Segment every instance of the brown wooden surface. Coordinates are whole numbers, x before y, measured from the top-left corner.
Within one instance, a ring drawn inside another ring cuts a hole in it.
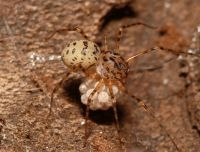
[[[120,151],[112,111],[105,111],[91,112],[90,121],[90,134],[88,148],[84,148],[84,126],[80,124],[84,119],[84,112],[85,108],[80,102],[80,95],[78,89],[80,81],[75,79],[66,82],[66,87],[58,91],[53,108],[53,115],[47,120],[50,93],[53,87],[67,70],[61,61],[47,61],[33,65],[30,58],[31,54],[35,53],[40,56],[59,55],[64,47],[69,41],[81,39],[80,35],[72,32],[68,33],[57,34],[48,41],[43,40],[56,29],[70,26],[71,27],[79,25],[91,39],[101,45],[105,34],[108,34],[108,42],[111,49],[115,47],[115,34],[120,25],[141,21],[158,27],[158,31],[141,27],[130,28],[125,32],[120,45],[120,53],[126,58],[154,45],[161,45],[167,48],[173,49],[177,52],[182,51],[187,51],[190,46],[194,31],[199,24],[200,0],[185,0],[179,1],[165,0],[161,1],[153,0],[124,0],[120,2],[116,0],[89,1],[67,0],[45,0],[11,1],[5,2],[1,0],[0,5],[0,117],[0,151],[13,152],[31,151],[29,152],[54,151],[59,152],[63,151],[77,152],[81,151],[108,152]],[[200,152],[199,121],[199,82],[197,77],[191,79],[180,75],[182,68],[175,54],[168,52],[155,52],[140,57],[131,63],[131,72],[127,79],[126,88],[145,101],[154,111],[156,116],[167,129],[181,151],[186,152]],[[174,152],[175,148],[165,133],[151,117],[128,96],[124,96],[118,99],[118,106],[121,132],[127,151],[133,152]],[[199,74],[198,63],[194,69],[187,73],[192,77],[194,71]],[[143,69],[160,66],[157,70],[149,71]],[[176,59],[163,65],[163,62],[172,58]],[[192,56],[186,60],[191,64]],[[189,79],[190,83],[186,86]]]

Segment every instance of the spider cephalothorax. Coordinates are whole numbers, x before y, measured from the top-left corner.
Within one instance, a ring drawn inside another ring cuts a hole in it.
[[[128,64],[122,56],[121,58],[121,55],[113,51],[105,51],[104,53],[103,51],[100,57],[99,61],[96,68],[97,73],[103,78],[105,78],[109,79],[122,81],[123,80],[127,77],[129,66],[128,68]]]

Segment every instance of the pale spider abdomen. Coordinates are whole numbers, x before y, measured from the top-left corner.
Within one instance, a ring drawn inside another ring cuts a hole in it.
[[[102,52],[102,54],[99,62],[98,62],[96,70],[99,75],[104,78],[119,80],[119,81],[123,80],[127,77],[129,66],[128,68],[128,64],[120,54],[110,51],[105,51],[107,52]]]
[[[62,52],[62,59],[65,65],[69,68],[73,70],[85,70],[96,63],[99,57],[101,52],[99,47],[93,42],[86,40],[77,40],[70,43],[66,46]]]

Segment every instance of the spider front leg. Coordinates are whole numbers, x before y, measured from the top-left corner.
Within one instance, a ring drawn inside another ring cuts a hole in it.
[[[88,36],[87,36],[83,30],[84,29],[82,29],[77,26],[73,28],[65,28],[59,29],[55,31],[44,39],[47,40],[48,40],[53,37],[56,33],[60,33],[64,32],[73,31],[80,33],[83,37],[84,39],[89,40]]]
[[[109,50],[107,42],[107,34],[105,34],[104,37],[104,50],[102,51],[108,51]]]
[[[113,84],[110,82],[109,81],[108,86],[109,92],[111,99],[113,111],[114,112],[115,122],[116,130],[117,128],[118,137],[120,144],[121,148],[125,150],[124,143],[123,145],[122,138],[120,133],[119,120],[117,110],[116,102],[116,98],[113,92],[113,87],[112,89]]]
[[[160,127],[165,133],[170,140],[173,144],[175,148],[178,152],[182,152],[181,151],[178,147],[173,138],[172,138],[167,130],[163,125],[155,116],[152,110],[145,104],[143,100],[130,93],[128,90],[125,90],[125,93],[129,95],[131,97],[133,97],[131,98],[137,101],[135,102],[137,102],[139,106],[143,107],[146,112],[155,120]]]
[[[116,99],[113,92],[112,86],[110,83],[109,86],[108,85],[110,96],[111,96],[112,106],[114,114],[116,127],[118,133],[118,135],[120,131],[119,126],[119,121],[117,112],[116,103]]]
[[[122,35],[123,31],[127,28],[138,25],[142,25],[149,28],[154,29],[156,29],[156,27],[152,26],[142,22],[137,22],[135,23],[134,23],[126,25],[122,25],[118,30],[117,34],[115,35],[117,35],[116,38],[116,49],[115,47],[116,51],[117,53],[119,50],[119,45]]]
[[[176,53],[174,50],[168,49],[163,48],[163,47],[156,46],[149,49],[145,49],[147,50],[142,51],[139,53],[130,57],[127,59],[126,60],[127,62],[131,61],[131,60],[136,58],[137,57],[151,52],[156,51],[164,51],[171,52],[171,53],[176,55],[183,54],[187,54],[187,53],[182,52]],[[167,62],[171,61],[172,59],[169,60],[169,61],[165,61]],[[193,55],[195,54],[189,54],[189,55]],[[197,55],[195,55],[195,56],[199,56]]]

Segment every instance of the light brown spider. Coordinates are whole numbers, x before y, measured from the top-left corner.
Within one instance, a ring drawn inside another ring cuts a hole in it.
[[[85,78],[79,88],[81,95],[81,102],[86,105],[85,137],[87,141],[88,133],[88,124],[89,110],[98,110],[96,109],[106,110],[112,107],[114,112],[114,115],[116,123],[116,128],[121,142],[119,123],[117,112],[116,103],[118,98],[120,94],[125,93],[132,97],[141,106],[154,118],[161,128],[166,134],[173,144],[177,151],[180,151],[177,145],[166,129],[154,115],[154,114],[144,102],[139,98],[129,92],[125,87],[125,82],[128,75],[129,69],[129,62],[137,57],[150,52],[155,51],[161,51],[166,50],[160,47],[155,47],[145,50],[140,53],[133,56],[127,59],[123,58],[119,53],[119,42],[120,42],[123,30],[130,27],[138,25],[142,25],[146,27],[154,29],[155,27],[146,24],[141,22],[137,22],[129,25],[125,25],[120,27],[117,33],[116,46],[115,50],[109,50],[106,37],[104,47],[101,51],[97,44],[89,40],[83,30],[77,27],[73,29],[62,29],[55,32],[70,31],[76,31],[80,33],[86,39],[82,40],[77,40],[70,43],[65,48],[62,53],[62,59],[64,63],[70,70],[66,77],[54,88],[52,92],[51,97],[50,114],[53,101],[54,94],[63,83],[63,82],[67,80],[72,73],[82,73]],[[56,33],[54,33],[49,37],[51,37]]]

